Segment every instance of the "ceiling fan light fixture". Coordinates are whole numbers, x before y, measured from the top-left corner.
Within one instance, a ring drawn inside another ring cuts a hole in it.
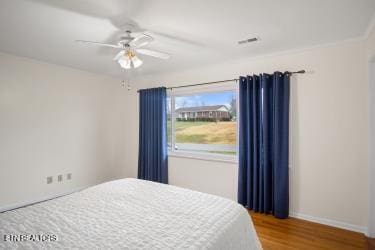
[[[137,68],[143,64],[143,63],[135,54],[131,59],[132,63],[134,68]]]
[[[125,57],[121,57],[118,61],[118,62],[122,68],[129,69],[131,68],[131,62],[129,58]]]

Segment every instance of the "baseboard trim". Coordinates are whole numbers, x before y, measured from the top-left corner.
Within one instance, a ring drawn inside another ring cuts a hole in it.
[[[369,228],[365,234],[368,238],[371,238],[375,239],[375,232],[372,232]]]
[[[317,217],[309,215],[298,213],[296,213],[292,212],[291,214],[290,212],[290,217],[296,218],[313,222],[330,226],[348,230],[365,234],[366,236],[368,235],[368,231],[366,227],[361,226],[348,223],[329,219]]]
[[[86,186],[84,187],[80,187],[71,189],[67,191],[60,192],[56,194],[46,195],[48,196],[40,197],[35,199],[23,201],[24,202],[15,203],[3,206],[0,207],[0,213],[12,210],[23,207],[31,205],[45,201],[63,196],[76,192],[80,191],[90,186]]]

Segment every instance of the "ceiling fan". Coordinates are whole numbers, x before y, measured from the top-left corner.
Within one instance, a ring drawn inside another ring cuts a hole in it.
[[[122,50],[112,59],[119,63],[122,68],[126,69],[137,68],[143,64],[142,60],[140,60],[137,54],[141,54],[161,59],[167,59],[171,56],[168,54],[163,52],[142,48],[147,45],[155,39],[151,36],[144,33],[134,33],[127,29],[125,36],[121,36],[119,41],[115,44],[109,44],[98,42],[82,40],[77,40],[75,41],[80,42],[100,46],[109,47]]]

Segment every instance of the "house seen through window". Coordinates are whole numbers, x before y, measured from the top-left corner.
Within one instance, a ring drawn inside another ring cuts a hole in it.
[[[172,95],[168,97],[168,127],[168,142],[169,150],[173,152],[180,152],[212,154],[220,155],[233,156],[237,155],[237,99],[235,91],[226,91],[224,92],[201,93],[192,95],[176,96]]]

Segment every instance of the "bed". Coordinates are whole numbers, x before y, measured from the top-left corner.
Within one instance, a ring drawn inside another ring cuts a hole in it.
[[[14,248],[77,249],[261,249],[260,244],[250,217],[245,209],[240,205],[230,200],[216,196],[168,185],[142,180],[127,178],[97,185],[69,195],[6,212],[0,214],[0,248],[10,249]]]

